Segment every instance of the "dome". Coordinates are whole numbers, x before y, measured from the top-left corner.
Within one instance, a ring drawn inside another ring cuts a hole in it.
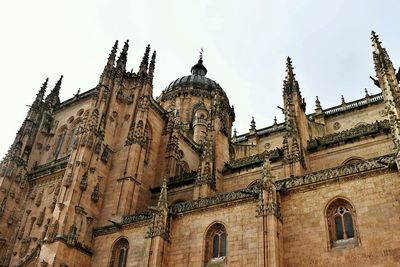
[[[193,89],[198,89],[203,91],[207,91],[210,93],[213,91],[219,91],[222,95],[226,97],[226,95],[224,91],[218,83],[211,79],[206,77],[207,71],[206,67],[203,65],[203,61],[201,56],[197,63],[191,69],[191,75],[184,76],[175,80],[168,85],[163,92],[163,96],[169,95],[172,93],[177,93],[181,90],[186,88],[193,87]]]

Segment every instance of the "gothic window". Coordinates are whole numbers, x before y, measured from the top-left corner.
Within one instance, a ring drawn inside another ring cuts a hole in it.
[[[207,232],[205,242],[205,266],[225,266],[226,262],[227,248],[227,235],[225,227],[221,223],[216,223],[211,226]]]
[[[127,256],[129,248],[129,243],[127,239],[125,238],[120,238],[114,245],[112,251],[111,259],[110,262],[109,267],[125,267],[127,264]]]
[[[330,242],[331,248],[344,248],[353,247],[359,244],[358,243],[357,232],[355,226],[355,211],[351,204],[347,200],[339,198],[330,203],[327,209],[326,215],[329,233]]]

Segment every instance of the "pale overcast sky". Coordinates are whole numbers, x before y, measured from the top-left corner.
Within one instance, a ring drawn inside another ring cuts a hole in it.
[[[32,1],[2,1],[0,12],[1,41],[0,46],[0,82],[1,86],[0,109],[0,159],[5,154],[24,118],[28,109],[43,81],[49,76],[52,86],[62,73],[64,77],[61,93],[61,100],[69,99],[81,87],[83,92],[96,86],[110,50],[116,38],[122,44],[126,39],[130,40],[127,68],[137,70],[146,45],[151,44],[152,49],[158,50],[154,86],[154,98],[173,80],[190,73],[191,66],[196,63],[200,48],[204,47],[204,63],[208,70],[207,76],[218,82],[224,89],[235,107],[236,115],[235,126],[241,134],[249,130],[251,116],[255,117],[258,129],[272,124],[275,114],[281,122],[282,116],[276,106],[282,104],[282,82],[284,78],[286,57],[291,55],[303,97],[307,98],[307,113],[314,111],[315,95],[319,96],[323,108],[339,104],[341,94],[348,101],[363,97],[365,87],[373,93],[380,92],[367,77],[374,74],[371,50],[370,33],[373,28],[379,34],[395,65],[399,66],[400,58],[399,18],[400,1],[344,0],[330,1],[312,0],[259,0],[238,1],[228,0],[176,1],[168,0],[116,1],[92,0],[78,1],[36,0]]]

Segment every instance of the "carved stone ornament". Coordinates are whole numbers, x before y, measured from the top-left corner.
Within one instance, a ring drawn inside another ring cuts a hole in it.
[[[58,225],[58,220],[57,220],[52,224],[51,225],[49,229],[47,240],[50,242],[53,242],[57,235],[59,224]]]
[[[77,230],[78,230],[74,222],[70,227],[67,238],[67,244],[72,246],[76,244],[77,240]]]
[[[88,183],[88,173],[87,171],[83,174],[82,179],[80,183],[80,189],[81,191],[85,191],[87,189]]]
[[[333,125],[333,129],[336,130],[340,129],[341,128],[341,124],[339,122],[335,122]]]
[[[91,196],[92,201],[97,202],[99,200],[100,194],[100,190],[99,185],[100,187],[99,183],[97,183],[94,188],[92,193]]]
[[[36,206],[40,206],[42,201],[44,190],[43,188],[39,193],[36,198],[35,204]]]
[[[356,127],[339,132],[323,136],[323,137],[316,138],[308,141],[307,149],[310,150],[316,149],[319,145],[326,146],[330,146],[341,142],[348,141],[358,138],[379,133],[380,132],[388,132],[390,129],[390,124],[388,120],[384,120],[382,121],[378,121],[368,124],[362,124]]]
[[[367,171],[381,169],[385,169],[394,163],[394,154],[387,155],[357,162],[343,165],[315,172],[310,173],[302,176],[297,176],[281,180],[275,182],[277,190],[288,189],[323,181],[340,177],[354,174]]]

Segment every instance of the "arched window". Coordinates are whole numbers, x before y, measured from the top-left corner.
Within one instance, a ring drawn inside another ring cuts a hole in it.
[[[326,213],[331,248],[342,247],[353,247],[359,244],[358,243],[357,232],[355,226],[355,211],[351,204],[345,199],[340,198],[333,201],[328,205]]]
[[[218,223],[214,223],[208,230],[206,235],[205,244],[205,266],[225,266],[226,262],[227,248],[227,234],[224,225]]]
[[[129,247],[129,243],[127,239],[125,238],[120,238],[114,245],[112,251],[111,259],[110,262],[109,267],[125,267],[127,264],[127,258]]]

